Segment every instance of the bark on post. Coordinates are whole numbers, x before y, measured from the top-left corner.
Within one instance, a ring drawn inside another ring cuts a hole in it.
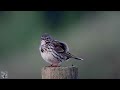
[[[42,71],[41,75],[42,73],[42,79],[77,79],[78,77],[78,68],[74,66],[70,66],[68,67],[44,67],[43,66]]]

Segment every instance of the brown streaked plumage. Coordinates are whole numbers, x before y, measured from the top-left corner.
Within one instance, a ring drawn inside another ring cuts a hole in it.
[[[43,34],[41,37],[41,44],[39,49],[42,57],[45,61],[51,64],[51,66],[59,66],[61,63],[62,62],[71,58],[73,58],[79,60],[84,60],[81,58],[77,57],[73,55],[69,52],[69,49],[66,43],[56,40],[51,36],[48,34]]]

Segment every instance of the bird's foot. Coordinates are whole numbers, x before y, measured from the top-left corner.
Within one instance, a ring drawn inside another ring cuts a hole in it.
[[[56,65],[51,64],[51,65],[47,67],[60,67],[60,65]]]
[[[61,67],[57,65],[53,65],[55,66],[50,66],[53,67]]]

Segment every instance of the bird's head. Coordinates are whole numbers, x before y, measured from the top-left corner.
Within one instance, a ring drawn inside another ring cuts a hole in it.
[[[53,40],[52,36],[46,33],[41,36],[41,40],[45,43],[52,42]]]

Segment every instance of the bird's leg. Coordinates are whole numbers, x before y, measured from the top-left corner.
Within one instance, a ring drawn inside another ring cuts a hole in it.
[[[52,64],[48,66],[46,67],[52,67],[54,65]]]
[[[56,64],[52,64],[49,66],[46,67],[60,67],[60,65]]]
[[[55,64],[53,65],[52,63],[52,67],[60,67],[60,65],[59,64]]]

